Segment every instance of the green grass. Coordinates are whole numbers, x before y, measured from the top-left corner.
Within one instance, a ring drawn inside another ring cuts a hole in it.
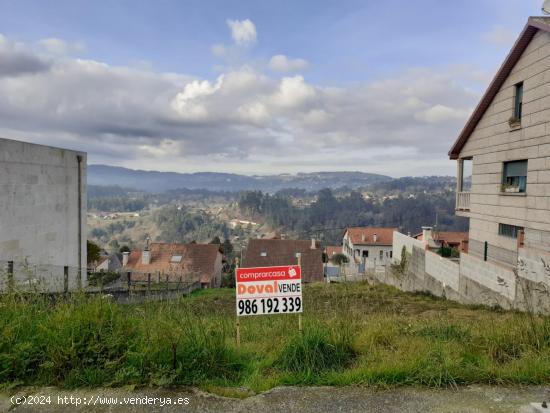
[[[11,295],[0,297],[0,386],[5,388],[20,385],[53,385],[65,387],[139,385],[194,385],[223,394],[248,395],[244,388],[257,392],[284,384],[339,385],[355,384],[380,386],[413,385],[444,387],[475,383],[550,384],[550,318],[462,305],[421,294],[408,294],[386,286],[371,286],[365,283],[349,283],[338,285],[306,285],[304,293],[303,334],[298,333],[298,315],[241,317],[241,348],[235,347],[235,316],[234,289],[202,290],[180,300],[132,305],[118,305],[102,298],[77,295],[54,303],[46,298]]]

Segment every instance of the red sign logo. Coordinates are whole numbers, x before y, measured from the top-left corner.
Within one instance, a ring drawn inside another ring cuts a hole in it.
[[[294,280],[296,281],[301,279],[301,268],[295,264],[290,266],[263,267],[247,268],[238,268],[236,272],[236,278],[237,282],[250,282],[282,280]]]

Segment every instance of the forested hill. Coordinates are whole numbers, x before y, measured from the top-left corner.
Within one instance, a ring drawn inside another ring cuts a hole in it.
[[[313,202],[297,208],[291,198],[280,194],[270,195],[255,191],[248,191],[240,194],[238,204],[242,213],[255,219],[260,218],[268,223],[271,227],[280,229],[293,237],[304,238],[315,236],[336,245],[340,242],[344,228],[352,226],[395,227],[404,233],[418,233],[422,226],[437,224],[438,230],[466,231],[468,227],[467,219],[455,216],[455,197],[453,191],[424,192],[409,196],[375,197],[366,200],[360,192],[352,191],[344,196],[336,197],[330,189],[325,189],[318,192]]]
[[[296,188],[315,191],[325,188],[337,188],[345,186],[352,188],[357,188],[392,181],[390,176],[359,172],[325,172],[290,174],[258,176],[248,176],[235,174],[206,172],[194,173],[180,173],[137,170],[103,165],[89,165],[88,170],[88,185],[115,185],[142,191],[159,193],[168,190],[181,188],[196,189],[207,189],[213,191],[222,191],[237,192],[245,190],[260,190],[271,193],[285,188]]]

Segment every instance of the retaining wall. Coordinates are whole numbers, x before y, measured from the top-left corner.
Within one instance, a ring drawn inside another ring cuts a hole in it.
[[[385,274],[371,274],[380,282],[395,286],[405,291],[423,291],[460,302],[470,304],[498,305],[504,308],[513,308],[538,312],[550,313],[550,252],[523,248],[519,251],[517,272],[513,267],[486,261],[474,255],[462,253],[459,261],[444,258],[433,252],[425,250],[423,243],[400,233],[394,232],[394,265],[401,262],[401,250],[404,246],[408,253],[408,262],[403,271],[396,266],[388,267]]]

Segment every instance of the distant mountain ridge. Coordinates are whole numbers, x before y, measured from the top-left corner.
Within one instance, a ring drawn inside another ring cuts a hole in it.
[[[261,190],[265,192],[273,192],[287,188],[298,188],[310,191],[326,188],[337,188],[345,186],[353,188],[390,181],[394,178],[384,175],[360,172],[321,172],[259,176],[249,176],[236,174],[209,172],[187,173],[167,172],[136,170],[120,167],[104,165],[88,165],[88,185],[116,185],[148,192],[162,192],[167,190],[183,188],[194,189],[208,189],[214,191],[228,191],[233,192],[247,190]]]

